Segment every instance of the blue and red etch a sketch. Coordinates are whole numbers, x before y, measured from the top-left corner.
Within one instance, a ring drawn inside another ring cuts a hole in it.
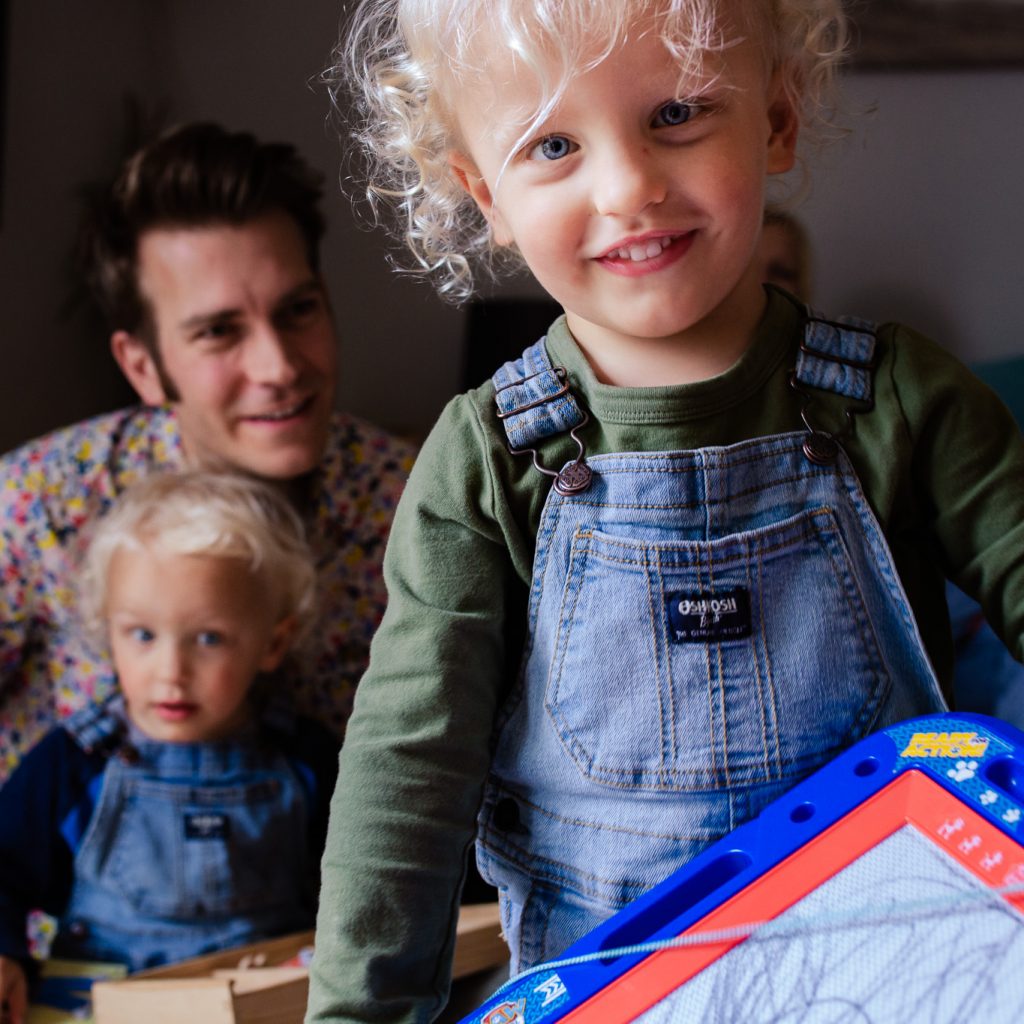
[[[913,719],[867,737],[799,785],[549,963],[519,974],[462,1024],[665,1024],[691,1021],[736,1024],[844,1024],[983,1021],[987,1024],[1022,1024],[1024,1012],[1024,732],[982,715],[950,713]]]

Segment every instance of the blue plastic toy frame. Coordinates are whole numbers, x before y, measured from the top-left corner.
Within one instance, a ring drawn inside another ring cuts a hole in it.
[[[896,789],[908,792],[913,782],[916,804],[946,815],[946,822],[927,836],[940,846],[942,841],[967,869],[993,888],[1010,888],[1009,903],[1024,906],[1024,733],[1000,721],[976,714],[949,713],[910,720],[865,738],[766,808],[759,816],[737,829],[568,949],[558,961],[521,973],[464,1020],[462,1024],[550,1024],[567,1019],[617,1024],[644,1012],[644,983],[636,983],[638,969],[649,967],[661,946],[695,927],[731,901],[760,887],[785,885],[787,863],[809,856],[832,856],[838,873],[860,853],[842,841],[842,829],[850,822],[877,819],[878,837],[913,819],[893,810]],[[942,830],[962,828],[985,833],[987,849],[999,848],[996,877],[979,859],[986,847],[961,841],[961,853],[954,847],[960,837]],[[607,1009],[586,1014],[587,1006],[628,1006],[632,997],[610,1001],[604,996],[617,986],[639,992],[636,1011],[612,1016]]]

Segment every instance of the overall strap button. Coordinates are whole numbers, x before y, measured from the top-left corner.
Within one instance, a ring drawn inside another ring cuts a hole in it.
[[[523,831],[519,807],[514,799],[506,797],[501,799],[496,805],[494,812],[494,823],[501,830],[507,832],[514,832]]]

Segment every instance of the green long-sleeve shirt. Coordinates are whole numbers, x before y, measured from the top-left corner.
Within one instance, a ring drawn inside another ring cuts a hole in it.
[[[372,645],[370,666],[360,685],[342,756],[326,851],[308,1021],[429,1021],[446,992],[461,878],[489,760],[493,716],[519,665],[537,525],[550,481],[535,470],[529,457],[509,454],[489,383],[450,402],[419,456],[396,516],[385,562],[389,607]],[[994,395],[940,348],[902,326],[885,325],[878,336],[875,410],[858,416],[844,445],[891,549],[937,674],[949,693],[952,654],[943,588],[945,575],[979,598],[990,620],[1018,658],[1024,657],[1024,443],[1011,416]],[[739,362],[722,376],[690,385],[655,388],[619,388],[598,382],[561,319],[547,335],[552,361],[563,366],[593,419],[581,432],[589,453],[676,450],[735,443],[748,438],[800,430],[801,399],[787,384],[802,333],[801,311],[787,296],[773,291],[755,342]],[[817,393],[808,414],[816,426],[839,429],[845,400]],[[575,443],[565,434],[542,443],[540,458],[555,469],[577,453]]]

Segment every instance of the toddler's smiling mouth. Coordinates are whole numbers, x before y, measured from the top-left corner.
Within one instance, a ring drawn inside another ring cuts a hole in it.
[[[657,257],[682,235],[666,235],[631,243],[609,251],[603,254],[602,259],[616,259],[640,262]]]
[[[656,234],[625,241],[605,251],[596,257],[596,262],[616,274],[629,277],[641,276],[658,271],[673,264],[688,251],[696,235],[695,231],[688,232]]]

